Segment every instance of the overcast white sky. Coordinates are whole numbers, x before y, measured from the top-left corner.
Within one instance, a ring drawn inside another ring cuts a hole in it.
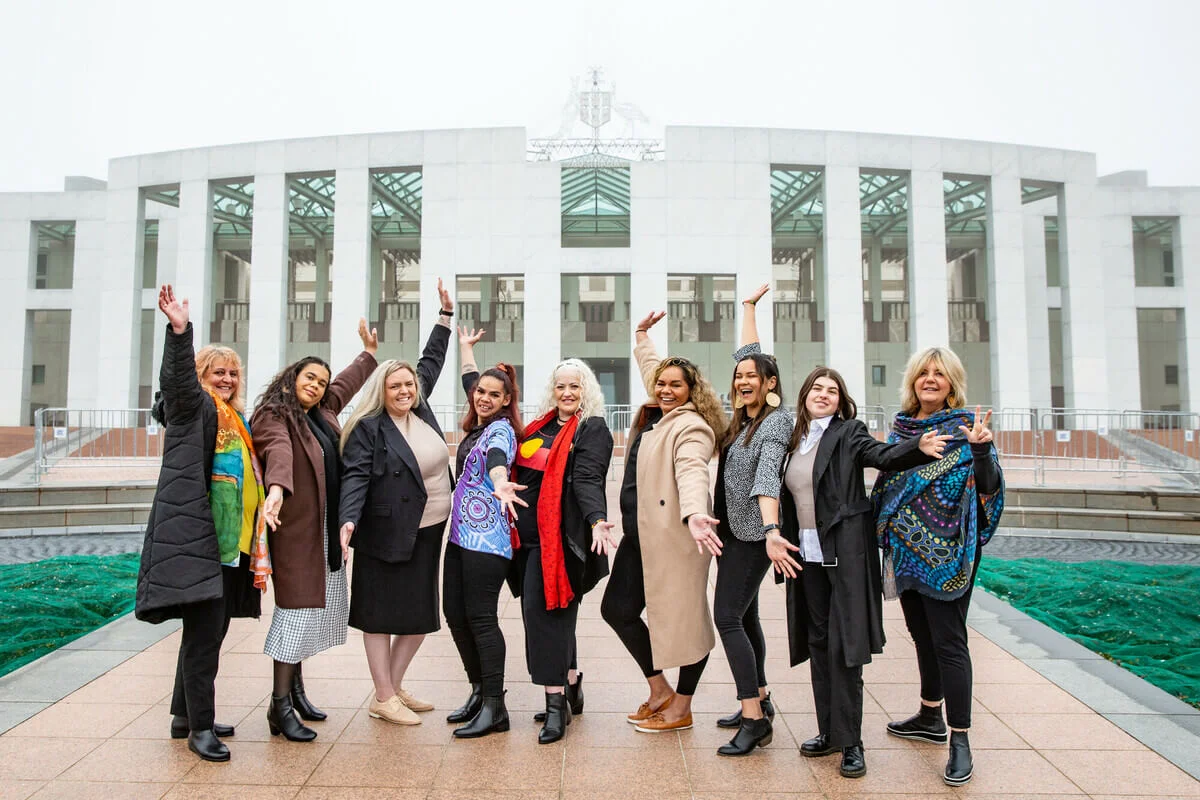
[[[597,64],[617,86],[618,101],[636,103],[657,128],[677,123],[850,130],[980,139],[1095,151],[1101,172],[1147,168],[1153,185],[1200,184],[1200,149],[1197,145],[1200,3],[1195,0],[957,0],[689,3],[662,0],[516,3],[206,0],[199,2],[100,0],[81,2],[0,0],[0,191],[57,190],[68,173],[105,177],[109,157],[262,139],[423,128],[522,125],[532,137],[555,132],[571,79]]]

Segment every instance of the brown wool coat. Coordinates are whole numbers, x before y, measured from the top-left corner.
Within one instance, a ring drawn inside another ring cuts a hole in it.
[[[322,523],[326,500],[325,470],[321,447],[305,422],[256,410],[251,421],[251,429],[256,450],[263,467],[265,488],[278,484],[285,492],[278,529],[267,534],[273,569],[272,579],[276,605],[283,608],[322,608],[325,604],[325,571],[327,536]],[[377,367],[373,354],[363,352],[333,379],[327,388],[321,413],[332,429],[339,434],[341,429],[337,416]],[[336,517],[338,509],[328,511]]]
[[[637,459],[638,526],[644,576],[647,618],[654,666],[661,670],[696,663],[707,655],[715,645],[715,632],[707,595],[707,584],[711,555],[698,552],[684,519],[692,514],[711,514],[709,461],[714,453],[715,434],[690,402],[668,413],[642,437]],[[634,348],[644,382],[652,389],[653,374],[659,360],[648,340]]]

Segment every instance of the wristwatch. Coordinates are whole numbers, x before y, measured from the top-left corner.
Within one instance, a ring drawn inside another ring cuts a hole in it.
[[[770,532],[774,530],[777,531],[781,531],[782,529],[780,525],[775,523],[768,524],[764,524],[761,530],[764,535],[769,535]]]

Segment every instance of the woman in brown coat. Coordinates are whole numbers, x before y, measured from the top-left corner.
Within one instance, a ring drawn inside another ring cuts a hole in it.
[[[641,667],[649,685],[650,697],[628,719],[640,732],[653,733],[692,728],[691,700],[716,639],[706,591],[711,555],[719,555],[720,544],[710,512],[709,463],[725,428],[725,417],[712,387],[690,360],[676,357],[660,360],[646,331],[666,315],[661,312],[648,315],[637,327],[635,355],[651,399],[638,413],[628,449],[620,496],[624,534],[614,561],[600,611]],[[678,686],[673,691],[661,670],[680,666]]]
[[[267,493],[262,512],[272,532],[268,538],[274,571],[275,611],[263,651],[274,659],[274,686],[267,719],[272,735],[282,732],[291,741],[312,741],[317,733],[299,722],[292,710],[305,720],[322,720],[326,715],[306,700],[301,673],[302,660],[346,641],[348,610],[348,593],[337,524],[337,512],[340,492],[339,425],[337,416],[376,368],[377,335],[362,319],[358,328],[365,350],[331,382],[330,366],[315,356],[306,357],[278,372],[259,399],[252,421],[254,442],[262,460]]]

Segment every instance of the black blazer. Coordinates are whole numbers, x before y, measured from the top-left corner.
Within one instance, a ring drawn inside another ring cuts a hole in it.
[[[919,437],[891,445],[874,438],[860,420],[844,420],[839,417],[832,420],[819,442],[813,468],[813,479],[816,523],[823,556],[823,568],[828,569],[835,597],[829,622],[829,638],[840,638],[847,668],[871,662],[871,655],[882,652],[884,637],[882,621],[882,573],[874,526],[873,506],[865,491],[863,469],[870,466],[880,470],[906,470],[934,460],[919,450]],[[807,636],[808,614],[802,578],[787,581],[787,609],[790,658],[793,667],[809,657]],[[795,502],[785,485],[781,494],[781,521],[784,537],[793,544],[800,545]],[[781,475],[785,475],[790,455],[782,464]]]
[[[378,414],[362,419],[351,432],[343,450],[343,471],[338,527],[352,521],[356,526],[349,545],[385,562],[403,562],[411,558],[427,496],[420,468],[413,451],[386,412],[382,410]],[[427,401],[443,368],[451,331],[443,325],[435,325],[415,369],[423,400],[412,411],[438,434],[443,434]]]

